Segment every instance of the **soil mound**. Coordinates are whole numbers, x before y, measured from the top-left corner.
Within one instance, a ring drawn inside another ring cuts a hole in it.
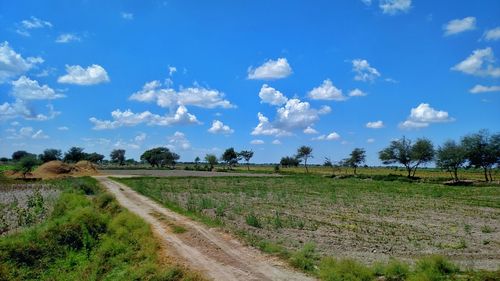
[[[45,179],[56,178],[60,178],[74,176],[89,176],[99,174],[96,168],[90,161],[81,161],[75,164],[69,164],[59,161],[50,161],[40,166],[33,172],[33,176],[36,177]]]

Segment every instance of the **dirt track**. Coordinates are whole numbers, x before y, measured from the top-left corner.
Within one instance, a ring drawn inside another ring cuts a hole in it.
[[[315,280],[305,275],[292,270],[281,261],[275,258],[267,256],[254,249],[244,246],[229,235],[207,227],[165,208],[148,198],[137,193],[125,185],[113,181],[104,176],[95,176],[99,181],[113,194],[121,205],[139,216],[152,225],[153,229],[168,249],[167,255],[180,260],[190,267],[201,272],[210,279],[217,280]],[[180,234],[175,234],[171,231],[172,225],[181,226],[188,231]]]

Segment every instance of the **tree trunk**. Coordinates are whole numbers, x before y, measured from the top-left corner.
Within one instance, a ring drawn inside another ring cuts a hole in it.
[[[487,167],[484,167],[484,174],[486,182],[488,182],[489,181],[487,171]]]
[[[407,177],[410,178],[411,176],[411,172],[412,170],[410,166],[406,166],[407,171],[408,173]]]
[[[356,175],[356,171],[357,167],[355,165],[354,170],[354,175]]]
[[[247,162],[247,169],[249,172],[249,162]]]
[[[459,181],[458,174],[458,168],[455,168],[454,171],[455,181],[458,182]]]
[[[308,173],[307,161],[307,157],[304,162],[305,168],[306,169],[306,173]]]
[[[489,172],[489,177],[491,182],[493,182],[493,178],[491,172],[492,169],[490,167]]]

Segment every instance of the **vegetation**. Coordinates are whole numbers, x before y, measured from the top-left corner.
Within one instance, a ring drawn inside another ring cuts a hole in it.
[[[453,177],[455,181],[459,181],[458,170],[465,164],[466,160],[466,152],[464,147],[452,140],[449,140],[437,149],[436,154],[436,166],[448,172],[452,173]]]
[[[86,159],[86,154],[82,151],[84,151],[84,149],[80,147],[71,147],[64,155],[63,161],[66,162],[75,163]]]
[[[147,162],[153,167],[162,167],[166,166],[175,167],[176,162],[180,157],[179,155],[171,151],[165,147],[158,147],[146,151],[141,155],[140,159]]]
[[[344,162],[346,165],[354,169],[354,173],[356,176],[356,170],[361,164],[365,162],[366,157],[366,153],[364,149],[360,148],[355,148],[351,153],[349,158],[345,159]]]
[[[402,165],[406,168],[408,174],[407,178],[414,177],[417,169],[419,165],[427,163],[433,160],[434,154],[433,144],[427,139],[419,139],[412,145],[412,141],[404,137],[401,139],[392,141],[389,147],[386,148],[379,152],[379,157],[383,164],[389,164],[398,163]]]
[[[214,168],[214,166],[218,164],[218,162],[217,157],[213,154],[208,154],[205,156],[205,160],[210,166],[210,167],[211,172]]]
[[[306,170],[307,174],[309,171],[308,172],[307,162],[308,158],[312,158],[313,157],[312,154],[313,149],[311,147],[307,146],[302,146],[297,149],[297,153],[296,158],[299,159],[304,159],[304,166]]]
[[[23,150],[19,151],[15,151],[12,155],[12,160],[14,161],[18,161],[24,157],[29,156],[34,156],[34,154],[29,153],[25,151],[21,151]]]
[[[478,168],[482,168],[484,171],[484,176],[486,181],[494,181],[491,172],[492,168],[495,164],[500,165],[500,133],[491,136],[487,130],[482,130],[477,133],[468,135],[462,138],[461,142],[466,154],[467,160],[469,161],[469,165]]]
[[[52,213],[45,222],[16,234],[0,237],[0,280],[194,280],[198,278],[173,264],[164,264],[158,255],[158,245],[152,236],[150,227],[136,216],[120,208],[112,196],[100,190],[96,181],[90,178],[50,181],[49,184],[63,191],[53,208]]]
[[[60,160],[62,159],[62,154],[61,150],[55,149],[45,149],[42,154],[40,154],[38,158],[44,163],[51,161]]]
[[[104,155],[100,154],[94,152],[94,153],[87,154],[85,155],[85,159],[93,163],[94,163],[98,164],[103,162],[104,158]]]
[[[287,168],[290,167],[298,167],[299,163],[300,165],[301,160],[294,156],[293,157],[287,156],[286,157],[282,157],[280,161],[280,165]]]
[[[247,170],[251,169],[249,167],[249,162],[252,157],[253,157],[254,153],[255,152],[251,151],[244,150],[240,152],[239,151],[239,156],[243,158],[246,162],[247,168]]]
[[[123,149],[114,149],[110,154],[110,158],[112,162],[118,163],[120,165],[124,165],[125,159],[125,155],[126,151]]]
[[[26,178],[26,174],[30,173],[34,168],[40,164],[39,160],[37,159],[35,155],[29,154],[27,154],[27,155],[21,158],[18,162],[15,168],[15,170],[23,174],[23,178]]]
[[[237,164],[239,160],[239,156],[237,152],[232,147],[225,150],[221,157],[221,160],[225,162],[227,168],[231,169],[233,166]]]

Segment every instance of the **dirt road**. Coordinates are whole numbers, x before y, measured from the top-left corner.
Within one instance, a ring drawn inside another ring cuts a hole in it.
[[[113,194],[121,205],[139,216],[152,225],[153,229],[162,240],[162,244],[166,246],[168,251],[167,255],[179,259],[188,266],[202,273],[207,277],[214,280],[314,280],[314,279],[291,269],[278,259],[264,255],[257,250],[244,246],[229,235],[207,227],[169,210],[148,198],[137,193],[125,185],[116,182],[104,176],[95,176],[99,181]],[[172,230],[174,226],[181,227],[187,231],[175,235]]]

